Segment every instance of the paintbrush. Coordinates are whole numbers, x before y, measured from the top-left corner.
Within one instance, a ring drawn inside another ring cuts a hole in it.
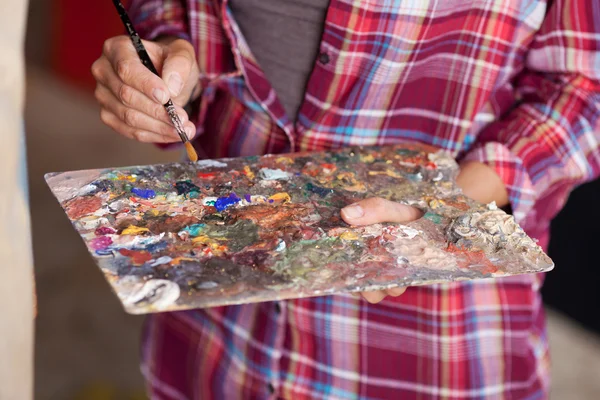
[[[160,77],[160,76],[149,56],[138,34],[133,25],[123,4],[118,0],[113,0],[113,3],[128,33],[138,55],[141,61],[151,72]],[[189,159],[193,162],[197,161],[198,157],[196,152],[185,132],[181,120],[177,114],[173,103],[170,98],[163,106],[164,106],[181,140],[185,146]]]

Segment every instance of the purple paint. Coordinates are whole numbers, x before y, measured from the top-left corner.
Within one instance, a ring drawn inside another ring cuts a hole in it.
[[[113,243],[112,239],[110,237],[106,236],[101,236],[91,240],[89,244],[90,247],[95,250],[101,250],[105,249]]]
[[[245,194],[245,200],[250,203],[251,201],[251,195],[249,194]]]
[[[100,227],[95,230],[95,234],[98,236],[106,235],[111,234],[115,234],[116,232],[117,231],[110,227],[102,226],[104,227]]]
[[[231,193],[228,197],[221,197],[216,200],[214,206],[217,210],[218,212],[223,211],[229,207],[232,206],[241,201],[241,200],[235,193]]]

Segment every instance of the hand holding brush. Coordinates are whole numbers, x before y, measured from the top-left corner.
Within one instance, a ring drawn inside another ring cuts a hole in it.
[[[144,142],[165,143],[180,141],[184,143],[189,157],[193,161],[197,160],[197,155],[189,140],[195,136],[196,130],[193,124],[188,119],[187,113],[177,104],[186,104],[190,99],[199,79],[199,71],[192,45],[184,40],[171,38],[156,42],[146,42],[142,43],[125,13],[121,15],[130,36],[121,36],[109,39],[105,43],[102,56],[92,65],[92,72],[98,84],[95,95],[101,106],[101,118],[103,122],[124,136]],[[120,11],[120,1],[113,1]],[[164,79],[160,78],[159,71]]]

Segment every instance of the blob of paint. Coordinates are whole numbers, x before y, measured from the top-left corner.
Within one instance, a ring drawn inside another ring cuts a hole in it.
[[[144,199],[152,199],[156,197],[156,194],[154,190],[137,188],[133,187],[132,189],[131,187],[131,192],[139,197],[143,198]]]
[[[231,193],[229,196],[225,197],[221,197],[216,200],[214,206],[217,210],[218,211],[223,211],[229,207],[234,205],[241,201],[241,200],[235,193]]]
[[[105,249],[110,246],[113,242],[111,238],[107,236],[101,236],[96,238],[95,238],[90,241],[89,246],[94,250],[101,250]]]

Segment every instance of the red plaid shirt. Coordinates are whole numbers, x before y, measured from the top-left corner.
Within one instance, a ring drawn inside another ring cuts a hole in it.
[[[573,187],[600,175],[600,3],[596,0],[526,0],[370,1],[331,0],[317,58],[296,123],[289,119],[253,56],[224,0],[134,0],[130,9],[141,35],[149,40],[165,34],[190,39],[198,54],[203,92],[193,116],[201,133],[196,143],[209,157],[232,156],[334,148],[351,145],[389,144],[410,140],[441,147],[460,159],[478,160],[492,166],[505,182],[515,217],[528,232],[546,245],[550,219],[559,211]],[[539,289],[542,276],[531,276],[410,288],[403,296],[374,305],[345,295],[155,315],[149,318],[144,342],[142,367],[151,397],[159,399],[250,399],[254,398],[427,399],[439,398],[536,399],[548,397],[548,348]]]

